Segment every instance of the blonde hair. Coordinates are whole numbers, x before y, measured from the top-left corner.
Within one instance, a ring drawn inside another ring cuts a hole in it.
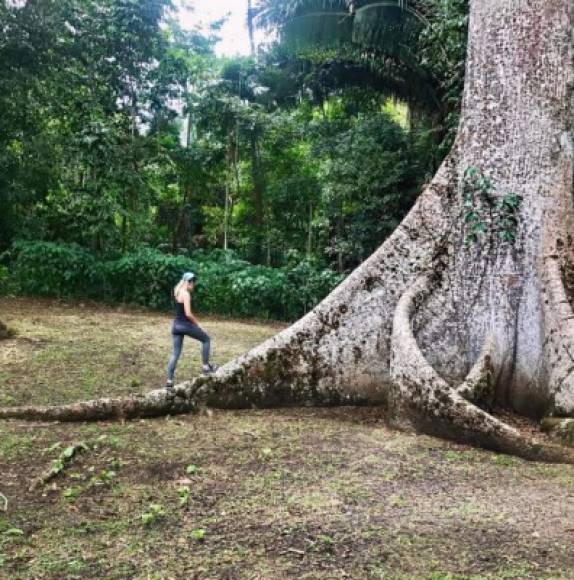
[[[183,280],[181,280],[175,287],[173,293],[174,291],[174,298],[178,299],[177,298],[177,297],[180,291],[187,283],[187,281]]]

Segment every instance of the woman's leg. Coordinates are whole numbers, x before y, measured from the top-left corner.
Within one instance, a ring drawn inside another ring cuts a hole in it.
[[[173,352],[168,365],[168,382],[172,382],[173,380],[177,363],[182,351],[182,347],[184,338],[184,334],[172,334],[173,342]]]
[[[200,328],[194,325],[190,324],[186,330],[186,335],[199,341],[202,343],[202,363],[204,367],[209,366],[210,348],[210,337]]]

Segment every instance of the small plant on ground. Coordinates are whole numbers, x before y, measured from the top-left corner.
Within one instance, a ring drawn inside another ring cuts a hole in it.
[[[179,504],[182,508],[188,504],[190,495],[190,488],[186,486],[182,486],[177,489],[179,500]]]
[[[75,501],[80,493],[80,489],[76,487],[67,487],[62,493],[63,497],[70,501]]]
[[[116,478],[117,474],[114,470],[110,469],[103,469],[97,476],[93,476],[90,481],[90,486],[99,486],[106,485],[112,482]]]
[[[161,519],[165,517],[165,510],[161,504],[153,503],[148,506],[148,510],[141,515],[141,520],[143,524],[147,526],[151,525]]]
[[[4,531],[2,535],[6,537],[20,537],[24,535],[24,533],[21,529],[13,527],[14,528],[10,528],[5,531]]]
[[[191,464],[186,467],[186,474],[189,475],[197,475],[199,472],[199,467],[193,464]]]
[[[201,542],[205,540],[205,537],[206,533],[204,529],[193,529],[190,534],[191,538],[197,541]]]
[[[261,460],[266,461],[270,459],[273,453],[271,448],[265,447],[266,448],[262,448],[260,452],[260,456]]]

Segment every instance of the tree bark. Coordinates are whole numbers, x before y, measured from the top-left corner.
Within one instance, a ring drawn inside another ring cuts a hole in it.
[[[64,408],[0,409],[0,417],[12,416],[72,420],[122,415],[127,417],[189,411],[203,404],[225,408],[289,405],[386,404],[395,423],[534,459],[574,462],[571,450],[529,440],[487,411],[497,404],[537,418],[547,415],[574,416],[574,315],[566,277],[574,265],[574,147],[572,143],[574,83],[574,6],[570,0],[475,0],[471,5],[468,65],[461,122],[455,146],[407,217],[385,243],[314,310],[285,331],[222,368],[215,376],[181,384],[173,396],[157,391],[144,398],[90,403]],[[465,222],[464,189],[472,166],[494,182],[490,209],[483,211],[484,231],[475,243],[467,243],[470,225]],[[515,215],[518,224],[515,243],[500,238],[502,218],[494,209],[512,193],[522,197]]]

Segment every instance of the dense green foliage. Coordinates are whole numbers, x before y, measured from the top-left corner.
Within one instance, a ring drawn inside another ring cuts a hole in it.
[[[382,3],[375,0],[259,0],[257,11],[260,22],[265,27],[278,30],[283,43],[300,55],[309,55],[320,70],[323,86],[370,86],[378,91],[409,103],[412,113],[426,115],[432,122],[438,148],[438,159],[444,157],[452,143],[458,122],[464,77],[468,20],[469,0],[388,0]]]
[[[194,302],[200,311],[214,314],[290,320],[300,317],[332,290],[342,278],[328,270],[321,270],[314,264],[306,260],[293,260],[281,268],[254,266],[240,259],[232,252],[213,251],[209,253],[199,252],[191,257],[186,255],[169,255],[148,247],[143,247],[115,258],[103,259],[77,244],[65,244],[50,242],[21,242],[14,243],[11,253],[12,270],[9,281],[12,289],[28,294],[82,299],[90,298],[114,302],[126,302],[161,309],[172,308],[173,280],[177,281],[183,271],[197,271],[199,281],[194,292]]]
[[[377,8],[366,17],[369,2],[354,3],[307,0],[254,2],[255,25],[278,28],[280,41],[252,58],[220,59],[213,53],[219,28],[181,30],[171,0],[1,0],[0,5],[0,279],[0,290],[129,301],[159,307],[169,305],[169,289],[186,268],[200,271],[203,282],[196,297],[209,312],[293,319],[306,311],[346,273],[364,259],[394,230],[450,146],[458,117],[463,79],[468,0],[421,0],[415,4],[424,20]],[[320,40],[312,35],[305,19],[316,10],[346,11],[353,20],[351,35],[338,42],[340,33],[325,26]],[[308,36],[303,48],[294,48],[292,38]]]

